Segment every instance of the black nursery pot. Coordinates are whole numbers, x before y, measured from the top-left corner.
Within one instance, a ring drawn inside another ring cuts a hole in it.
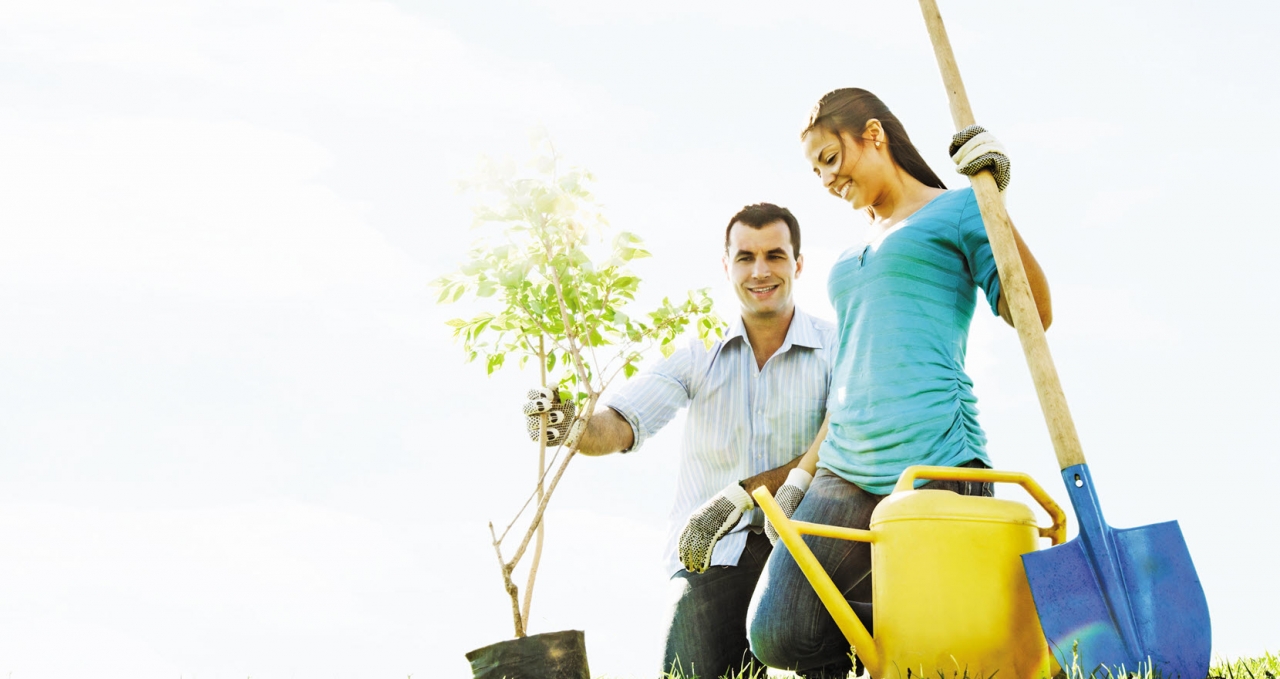
[[[535,635],[501,642],[468,652],[465,656],[470,663],[474,679],[577,679],[590,679],[583,631],[570,630]]]

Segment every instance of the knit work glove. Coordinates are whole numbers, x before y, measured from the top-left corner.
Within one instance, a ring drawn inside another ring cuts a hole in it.
[[[785,482],[775,494],[775,500],[781,508],[785,516],[790,519],[803,498],[812,480],[812,476],[804,470],[797,467],[791,470]],[[773,525],[766,517],[765,528],[766,535],[772,544],[776,544],[779,539],[779,535]]]
[[[686,569],[694,573],[702,573],[709,568],[716,543],[739,522],[744,512],[754,508],[754,503],[741,485],[734,483],[722,490],[692,513],[679,537],[678,550],[680,560]]]
[[[1001,143],[991,134],[978,125],[971,125],[954,135],[949,150],[949,154],[957,166],[957,172],[971,177],[984,170],[990,170],[996,181],[999,191],[1004,192],[1011,179],[1011,163]]]
[[[540,413],[547,413],[546,442],[550,445],[575,445],[583,429],[583,422],[575,417],[576,409],[573,401],[561,401],[558,390],[539,387],[528,390],[526,395],[527,401],[523,407],[528,434],[532,441],[538,441],[541,427]]]

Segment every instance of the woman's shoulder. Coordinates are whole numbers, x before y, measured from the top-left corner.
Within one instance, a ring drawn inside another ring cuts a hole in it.
[[[948,234],[972,214],[978,214],[976,198],[971,187],[964,188],[947,190],[939,194],[924,207],[912,216],[917,223],[929,224],[931,229],[941,229]]]
[[[966,186],[962,188],[946,190],[940,194],[932,201],[931,205],[946,210],[959,212],[963,212],[969,205],[976,205],[976,197],[971,186]]]

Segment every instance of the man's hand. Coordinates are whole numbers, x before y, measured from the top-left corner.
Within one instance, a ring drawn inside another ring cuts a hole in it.
[[[790,519],[803,498],[812,480],[812,476],[803,469],[796,467],[790,471],[786,481],[778,490],[775,497],[785,516]],[[779,538],[778,533],[766,516],[765,532],[771,543],[775,545]]]
[[[736,482],[722,490],[692,513],[679,537],[678,551],[681,562],[687,570],[700,574],[709,568],[715,544],[737,524],[744,512],[755,506],[748,493]]]
[[[557,390],[548,388],[538,387],[529,390],[526,396],[527,400],[523,407],[529,437],[533,441],[538,441],[541,428],[541,413],[547,413],[546,442],[550,445],[559,445],[566,444],[573,447],[583,430],[583,422],[575,417],[576,409],[573,401],[562,401]]]

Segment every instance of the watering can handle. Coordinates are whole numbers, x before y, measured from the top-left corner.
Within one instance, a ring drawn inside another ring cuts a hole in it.
[[[881,676],[881,660],[874,639],[858,618],[847,600],[802,539],[804,534],[867,542],[875,542],[873,531],[822,525],[790,520],[765,486],[760,486],[751,493],[757,504],[777,530],[780,539],[850,644],[873,676]]]
[[[1060,469],[1086,463],[1084,455],[1044,333],[1012,232],[1012,225],[991,172],[984,171],[970,177],[998,270],[1003,298],[1008,305],[1028,363],[1048,428]],[[974,124],[974,118],[953,52],[935,0],[919,0],[948,96],[954,123],[959,130]]]
[[[1053,545],[1063,544],[1066,538],[1066,515],[1059,505],[1027,474],[1019,472],[1001,471],[983,468],[914,465],[909,467],[901,474],[893,492],[913,490],[915,481],[921,479],[953,481],[968,481],[1002,483],[1012,483],[1022,486],[1048,514],[1052,520],[1052,525],[1048,527],[1038,527],[1039,535],[1050,539]]]

